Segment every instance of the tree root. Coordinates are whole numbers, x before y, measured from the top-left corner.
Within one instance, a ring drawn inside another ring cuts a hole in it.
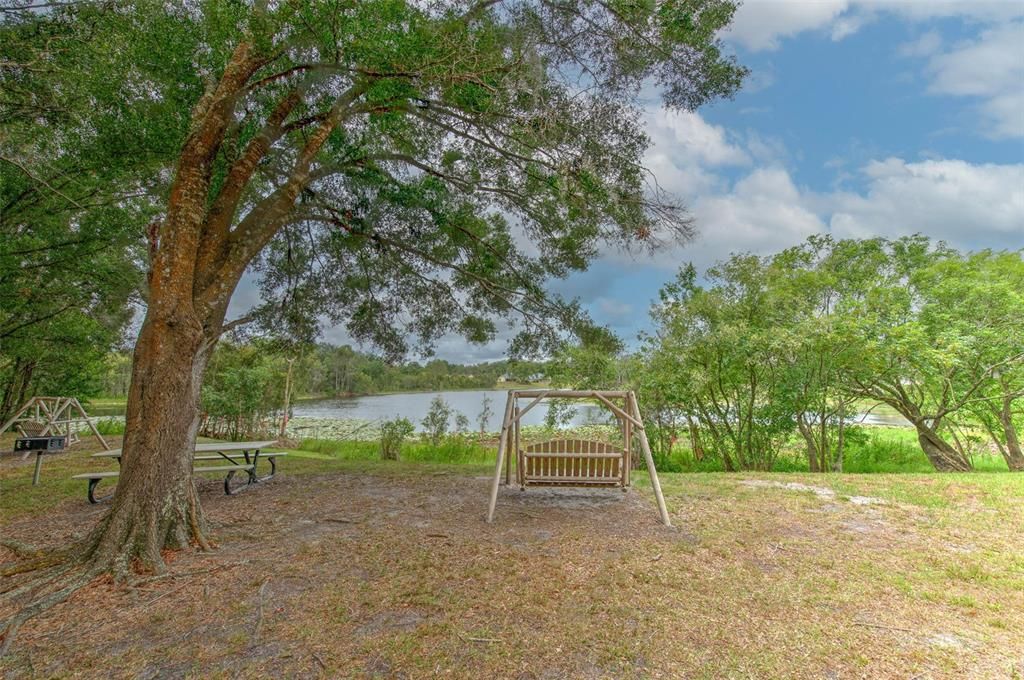
[[[22,558],[27,558],[38,557],[47,552],[46,549],[11,539],[0,539],[0,545],[14,552],[17,557]]]
[[[6,656],[21,625],[33,617],[66,600],[100,574],[102,570],[94,567],[81,573],[60,589],[38,598],[4,621],[0,621],[0,657]],[[53,580],[48,576],[35,580],[29,585],[18,590],[23,592],[45,586]],[[69,566],[60,575],[71,570],[74,566]]]
[[[137,567],[144,566],[157,572],[156,580],[169,577],[164,560],[159,550],[146,550],[130,537],[130,530],[118,533],[117,550],[112,550],[102,540],[110,524],[105,521],[86,537],[67,547],[51,550],[28,550],[24,552],[32,557],[0,571],[4,577],[38,571],[26,581],[0,592],[0,604],[11,605],[17,611],[5,619],[0,619],[0,659],[8,653],[20,627],[28,620],[65,601],[102,574],[113,575],[115,583],[126,582],[136,575]],[[209,542],[199,539],[197,547],[210,546]],[[17,602],[27,595],[30,600],[25,604]]]
[[[38,570],[57,565],[66,560],[69,550],[65,549],[57,549],[49,551],[37,551],[33,558],[13,565],[0,571],[0,576],[7,577]]]

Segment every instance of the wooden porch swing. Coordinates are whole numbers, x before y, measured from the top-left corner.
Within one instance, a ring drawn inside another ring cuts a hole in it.
[[[522,491],[531,486],[592,487],[618,487],[626,492],[630,486],[631,460],[634,440],[638,441],[645,460],[663,525],[671,526],[649,444],[634,393],[630,391],[574,390],[514,390],[508,392],[500,436],[495,470],[492,483],[487,521],[493,522],[500,484],[510,485],[512,452],[516,459],[516,482]],[[615,415],[622,433],[623,446],[619,447],[601,441],[558,438],[524,447],[520,446],[520,425],[522,417],[544,399],[566,399],[595,400],[604,405]],[[519,399],[531,399],[523,409],[519,407]]]

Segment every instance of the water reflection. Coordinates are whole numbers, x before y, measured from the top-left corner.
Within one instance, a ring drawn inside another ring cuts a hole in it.
[[[301,417],[352,419],[377,421],[398,417],[406,417],[419,427],[419,422],[427,412],[434,397],[439,395],[455,410],[468,418],[474,430],[479,428],[479,416],[482,411],[485,398],[489,397],[491,414],[486,425],[488,431],[499,431],[507,394],[506,390],[471,390],[459,391],[390,394],[348,398],[304,400],[294,404],[293,416]],[[580,425],[607,422],[610,413],[606,408],[581,402],[573,404],[575,410],[570,425]],[[908,425],[900,415],[883,413],[869,413],[853,416],[852,421],[870,425]],[[543,425],[546,409],[542,403],[523,416],[524,425]]]

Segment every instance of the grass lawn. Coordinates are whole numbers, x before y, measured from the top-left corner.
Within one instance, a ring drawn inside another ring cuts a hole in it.
[[[495,524],[484,524],[489,472],[485,455],[464,451],[444,454],[452,463],[429,462],[429,447],[408,450],[409,462],[375,462],[375,448],[317,446],[317,451],[292,451],[275,480],[232,497],[222,495],[216,478],[201,484],[201,494],[219,549],[210,555],[184,551],[171,556],[171,577],[127,587],[101,580],[22,628],[12,655],[0,661],[3,677],[170,677],[743,678],[1024,678],[1024,476],[1009,473],[844,475],[684,473],[661,476],[675,527],[662,528],[645,482],[632,491],[502,489]],[[20,541],[57,545],[85,532],[102,516],[103,507],[86,504],[84,482],[67,479],[74,472],[108,467],[82,451],[47,458],[41,486],[30,487],[31,463],[5,457],[0,463],[0,535]],[[14,556],[0,548],[0,560],[10,563]]]

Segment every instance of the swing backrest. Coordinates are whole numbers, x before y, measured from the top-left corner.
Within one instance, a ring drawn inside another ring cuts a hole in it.
[[[16,423],[23,436],[28,437],[36,437],[41,436],[46,429],[46,424],[35,421],[27,420]]]
[[[557,439],[529,445],[519,451],[520,484],[525,486],[533,484],[570,486],[575,485],[624,485],[625,481],[623,473],[627,466],[624,449],[605,442],[577,439]]]

